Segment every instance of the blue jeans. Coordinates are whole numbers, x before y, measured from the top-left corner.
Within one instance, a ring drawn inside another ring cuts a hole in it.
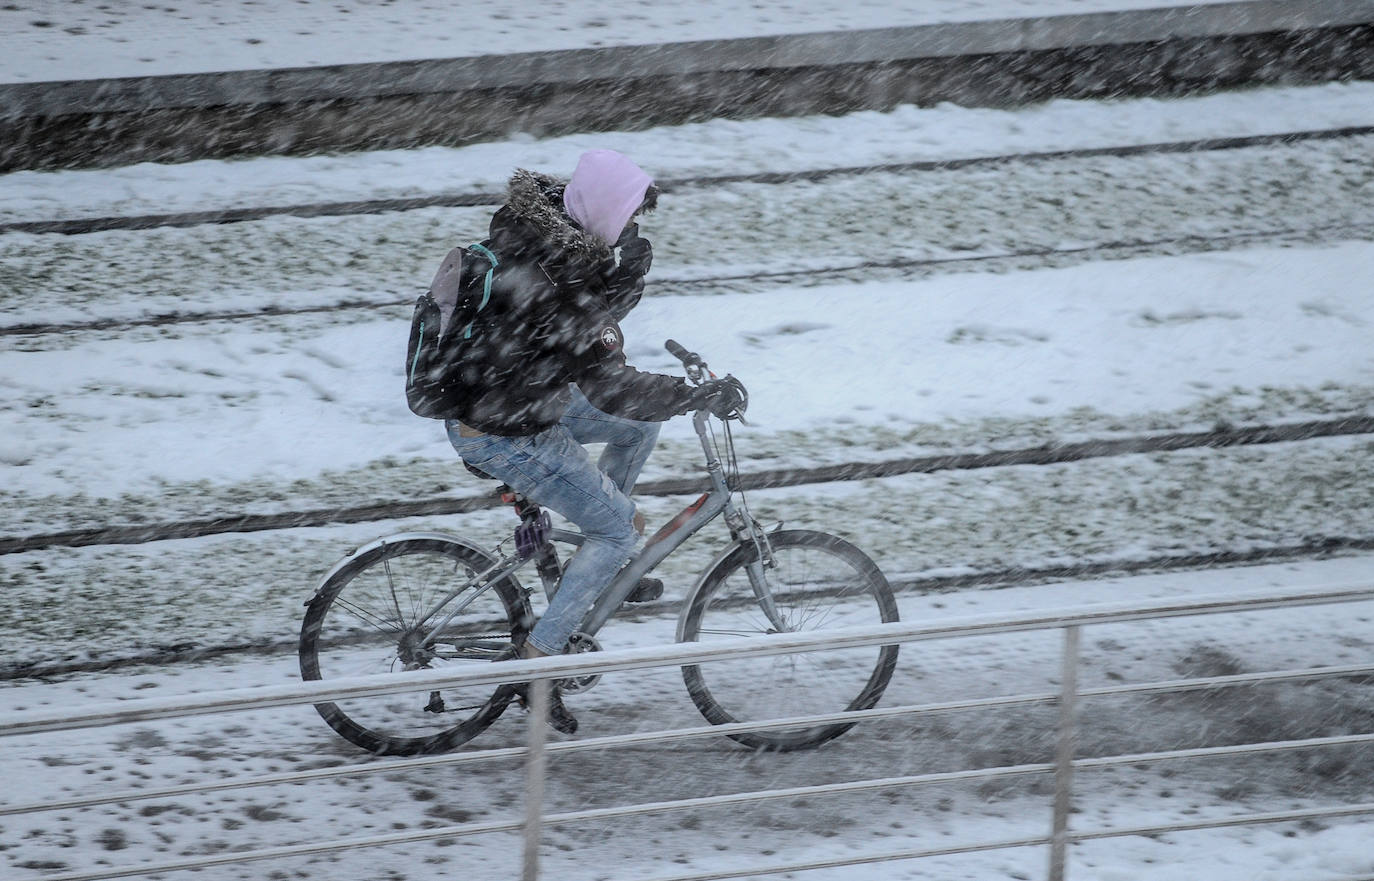
[[[461,437],[457,421],[446,422],[450,442],[463,460],[508,484],[512,489],[571,520],[585,536],[584,543],[565,565],[559,589],[527,640],[543,654],[560,654],[594,602],[632,553],[639,537],[632,525],[635,508],[623,488],[632,488],[657,436],[658,424],[623,420],[594,409],[574,387],[574,398],[561,422],[538,434],[520,437]],[[582,442],[605,442],[609,445],[600,460],[615,476],[592,463]]]
[[[597,465],[626,496],[630,495],[644,465],[655,446],[662,423],[631,420],[605,413],[592,405],[577,387],[573,384],[571,401],[561,420],[579,443],[606,443]]]

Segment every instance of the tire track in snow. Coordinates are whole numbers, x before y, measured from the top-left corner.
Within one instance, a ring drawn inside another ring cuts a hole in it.
[[[1116,157],[1177,153],[1194,153],[1357,137],[1374,134],[1374,125],[1242,136],[1006,154],[780,172],[754,172],[661,179],[660,186],[664,191],[686,188],[708,188],[740,183],[777,184],[820,181],[835,176],[953,170],[973,167],[1111,156]],[[112,230],[132,230],[245,222],[280,216],[308,218],[396,212],[438,207],[471,207],[501,204],[503,193],[469,192],[407,198],[396,198],[236,208],[199,212],[0,223],[0,232],[77,235]]]
[[[1135,454],[1282,443],[1354,435],[1374,434],[1374,416],[1350,416],[1341,418],[1271,426],[1221,427],[1206,432],[1183,432],[1097,440],[1013,450],[916,457],[869,463],[852,463],[811,468],[766,470],[740,475],[735,487],[744,491],[952,470],[968,470],[1019,465],[1048,465]],[[501,506],[500,500],[492,494],[478,496],[379,502],[345,508],[242,515],[134,526],[115,526],[0,538],[0,554],[20,553],[58,547],[136,544],[230,533],[254,532],[463,513]],[[637,496],[687,495],[707,490],[705,477],[645,482],[636,487]]]
[[[1260,546],[1239,550],[1094,560],[1042,567],[1013,567],[944,576],[912,577],[887,576],[896,593],[937,593],[967,588],[996,589],[1088,577],[1141,574],[1245,566],[1324,557],[1333,553],[1374,551],[1374,535],[1364,536],[1313,536],[1296,544]],[[234,656],[249,655],[286,655],[297,651],[297,640],[274,639],[214,645],[175,644],[127,655],[59,662],[21,661],[0,665],[0,681],[62,676],[81,673],[102,673],[146,665],[190,665]],[[635,614],[662,616],[679,614],[682,604],[673,598],[635,605]],[[1359,677],[1351,681],[1369,682],[1369,677]]]
[[[1343,223],[1306,228],[1250,231],[1213,236],[1187,235],[1157,239],[1118,240],[1065,248],[1033,248],[940,258],[900,258],[852,262],[828,267],[682,278],[655,278],[655,296],[685,293],[719,284],[797,278],[821,278],[861,271],[889,269],[933,269],[1006,260],[1101,255],[1128,252],[1149,253],[1161,248],[1184,246],[1206,251],[1219,250],[1224,246],[1317,236],[1374,235],[1374,224]],[[255,310],[164,314],[134,319],[111,318],[69,323],[31,323],[0,326],[0,336],[38,336],[86,331],[121,330],[179,324],[247,320],[283,316],[409,308],[410,301],[374,300],[350,300],[338,303],[296,308],[269,307]]]

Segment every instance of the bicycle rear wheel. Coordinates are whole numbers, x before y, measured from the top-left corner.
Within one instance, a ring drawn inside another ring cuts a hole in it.
[[[745,568],[759,558],[753,544],[740,544],[707,574],[683,617],[679,641],[705,642],[781,632],[804,632],[871,625],[899,620],[896,605],[889,583],[871,559],[853,545],[829,534],[790,529],[769,535],[772,561],[762,570],[778,612],[776,622],[765,614]],[[899,647],[892,645],[711,662],[682,668],[688,691],[703,716],[713,724],[862,710],[875,706],[894,671]],[[797,729],[730,734],[733,739],[755,749],[790,750],[815,746],[842,734],[856,723],[848,722]]]
[[[427,537],[378,543],[333,573],[309,603],[302,625],[299,654],[303,680],[323,680],[417,669],[454,668],[458,665],[488,663],[504,654],[527,633],[533,621],[528,601],[515,581],[507,576],[481,591],[466,589],[445,606],[472,601],[428,646],[420,637],[442,619],[442,611],[422,627],[418,620],[448,594],[495,563],[487,554],[454,541]],[[507,702],[494,699],[494,689],[490,687],[402,693],[316,704],[317,711],[337,733],[361,748],[380,755],[411,755],[444,752],[470,739],[491,724],[503,711]]]

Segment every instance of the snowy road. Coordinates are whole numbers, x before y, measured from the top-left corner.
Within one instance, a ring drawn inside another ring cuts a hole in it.
[[[980,264],[980,272],[863,273],[819,285],[754,283],[648,297],[626,326],[633,361],[650,370],[672,367],[658,340],[675,335],[751,385],[754,423],[738,435],[746,469],[795,466],[1374,413],[1373,186],[1369,136],[1291,146],[838,177],[819,182],[680,190],[650,220],[657,278],[1197,235],[1274,232],[1263,244]],[[406,308],[3,338],[0,365],[4,535],[474,492],[436,428],[408,416],[397,395]],[[749,498],[760,518],[843,533],[870,552],[893,578],[1285,546],[1313,536],[1372,537],[1374,438],[1348,437],[759,491]],[[0,235],[0,322],[11,324],[411,297],[450,244],[480,237],[486,209],[431,209],[406,213],[73,236]],[[120,658],[170,646],[290,641],[317,577],[348,548],[396,529],[437,528],[497,539],[511,515],[491,513],[0,555],[0,650],[11,663]],[[773,121],[607,136],[600,142],[700,169],[787,168],[789,145],[812,129],[837,166],[926,156],[933,142],[948,155],[987,155],[1081,139],[1187,137],[1251,132],[1270,94],[1275,125],[1300,107],[1305,127],[1374,123],[1364,84],[1183,100],[1089,104],[992,115],[950,107],[781,124]],[[520,781],[510,767],[399,775],[328,784],[304,800],[290,788],[23,817],[0,828],[0,862],[30,878],[58,869],[515,815]],[[553,834],[548,865],[580,876],[661,873],[715,859],[732,864],[788,847],[806,854],[1043,832],[1049,813],[1042,784],[1025,784],[753,808],[726,817],[686,815]],[[1050,715],[1025,713],[862,728],[817,755],[752,756],[725,743],[570,759],[551,796],[556,809],[878,774],[1042,760]],[[357,759],[308,709],[86,732],[6,744],[22,797],[299,768]],[[1086,683],[1369,660],[1374,637],[1368,609],[1147,626],[1090,636]],[[1084,781],[1086,812],[1113,823],[1369,797],[1368,760],[1353,753],[1216,766],[1105,773]],[[406,156],[359,157],[9,176],[0,185],[53,218],[147,209],[163,184],[214,204],[253,204],[256,180],[299,173],[302,200],[369,195]],[[1206,705],[1178,700],[1091,709],[1092,749],[1140,749],[1370,727],[1368,684],[1337,683]],[[1088,878],[1172,878],[1169,867],[1209,859],[1209,879],[1372,873],[1358,825],[1339,823],[1286,836],[1276,829],[1078,847]],[[1368,554],[1286,565],[901,598],[904,617],[1373,578]],[[1028,637],[905,652],[888,701],[1043,688],[1058,671],[1055,640]],[[298,675],[289,653],[5,683],[5,709],[292,680]],[[696,722],[674,671],[625,682],[610,679],[575,705],[591,734]],[[447,864],[509,877],[516,853],[508,841],[434,843],[348,857],[355,877],[414,877]],[[514,155],[561,168],[575,138],[447,152],[448,186],[501,179]],[[1032,851],[940,862],[950,877],[1038,877],[1044,855]],[[696,455],[685,425],[672,424],[644,479],[691,475]],[[607,628],[608,646],[670,639],[671,616],[648,615]],[[671,600],[718,547],[705,537],[664,569]],[[217,872],[214,877],[337,877],[331,862]],[[519,720],[503,719],[478,745],[514,744]],[[644,499],[650,523],[666,521],[683,499]],[[437,151],[417,151],[415,163],[434,167]],[[839,128],[856,154],[835,151]]]
[[[749,493],[751,507],[762,521],[839,533],[864,546],[893,581],[1012,568],[1131,561],[1159,556],[1283,547],[1311,536],[1367,536],[1374,474],[1374,440],[1357,437],[1237,449],[1135,456],[1053,466],[1027,466],[923,475]],[[515,518],[505,509],[471,514],[189,539],[141,545],[59,549],[0,556],[0,576],[11,588],[0,594],[0,618],[16,623],[0,636],[0,647],[9,665],[112,660],[175,647],[183,650],[266,642],[289,646],[299,628],[301,608],[323,573],[346,551],[376,536],[407,531],[457,531],[491,544],[507,536]],[[680,598],[727,539],[723,528],[712,526],[661,567],[669,598]],[[690,498],[668,497],[640,501],[650,523],[664,523]]]

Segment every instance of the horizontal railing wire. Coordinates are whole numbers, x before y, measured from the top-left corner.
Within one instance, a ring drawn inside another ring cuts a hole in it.
[[[705,645],[695,643],[508,662],[499,669],[464,672],[423,671],[402,676],[379,676],[125,702],[76,710],[42,710],[0,714],[0,736],[68,730],[151,719],[277,707],[354,696],[370,696],[464,684],[489,685],[525,678],[549,679],[584,674],[915,641],[1190,616],[1374,600],[1374,584],[1314,588],[1300,592],[1247,594],[1160,601],[1151,604],[1083,607],[1020,615],[991,615],[939,623],[895,623],[816,634],[777,634],[765,640],[741,638]],[[561,825],[701,808],[1052,772],[1053,762],[851,781],[543,814],[543,825]],[[53,881],[82,881],[166,872],[521,829],[522,821],[458,824],[441,828],[275,847],[149,864],[135,864],[45,876]],[[1087,768],[1186,758],[1202,758],[1374,742],[1374,733],[1079,759],[1073,766]],[[1101,838],[1374,813],[1374,805],[1346,805],[1116,829],[1070,832],[1073,842]],[[1349,666],[1233,675],[1079,690],[1079,697],[1233,686],[1374,672],[1374,666]],[[1011,843],[985,842],[946,848],[902,851],[895,860],[1047,843],[1050,837],[1036,837]],[[952,704],[897,708],[880,712],[888,716],[971,707],[984,701],[963,701]],[[745,728],[796,727],[834,714],[740,725]],[[983,699],[995,703],[1043,702],[1057,697],[1035,694]],[[750,868],[752,874],[773,874],[801,869],[793,863]],[[439,758],[386,763],[388,771],[439,763]],[[737,877],[733,870],[679,877],[704,879]],[[687,737],[723,732],[726,726],[685,731]],[[881,859],[872,855],[834,864],[853,865]],[[489,754],[509,757],[525,751],[499,750]],[[655,732],[652,739],[668,739],[674,732]],[[580,748],[605,747],[590,741]],[[860,714],[837,714],[852,720]],[[213,782],[199,791],[214,791]],[[329,777],[336,769],[320,769]],[[50,804],[34,810],[57,809]]]
[[[541,818],[544,825],[554,826],[622,819],[678,811],[715,808],[919,786],[926,786],[1052,773],[1053,763],[1032,764],[872,779],[655,802],[546,814]],[[137,864],[44,876],[47,881],[80,881],[208,868],[213,866],[334,853],[341,851],[520,830],[522,820],[459,824],[413,832],[323,841],[149,864]],[[1242,815],[1156,825],[1069,833],[1077,841],[1320,818],[1343,817],[1374,813],[1374,803]],[[1118,756],[1074,762],[1079,767],[1105,767],[1186,758],[1190,759],[1350,745],[1374,742],[1370,734]],[[1048,835],[1009,843],[977,842],[946,848],[905,850],[896,855],[847,858],[826,865],[842,866],[894,859],[912,859],[958,852],[973,852],[1049,843]],[[745,874],[774,874],[801,870],[801,866],[820,867],[819,863],[752,866]],[[734,872],[711,872],[673,878],[712,879],[738,877]]]
[[[545,748],[548,755],[664,744],[727,736],[737,733],[783,730],[841,723],[867,723],[923,715],[1053,704],[1059,699],[1056,693],[1033,693],[783,718],[765,722],[741,722],[611,736],[549,744]],[[0,816],[73,809],[194,794],[311,782],[327,779],[409,771],[518,758],[526,752],[523,746],[404,759],[366,765],[347,765],[167,787],[108,792],[64,799],[0,805]],[[1345,665],[1339,666],[1162,681],[1084,689],[1078,693],[1083,697],[1154,695],[1239,686],[1359,678],[1374,676],[1374,665]],[[1093,767],[1097,759],[1081,760],[1084,767]],[[1186,757],[1181,750],[1163,757]]]
[[[393,676],[352,677],[328,682],[310,682],[194,694],[0,714],[0,737],[93,727],[204,713],[237,712],[424,690],[493,685],[530,678],[557,678],[795,653],[800,651],[856,648],[969,636],[1127,622],[1138,620],[1356,602],[1374,599],[1374,583],[1321,587],[1293,594],[1267,592],[1164,600],[1144,605],[1105,604],[1026,615],[993,614],[940,622],[899,622],[813,634],[778,633],[764,639],[730,638],[708,644],[688,643],[514,661],[465,671],[424,670]]]
[[[935,848],[898,850],[865,855],[861,854],[835,858],[770,864],[766,866],[739,867],[729,870],[653,877],[648,879],[638,878],[633,881],[721,881],[733,878],[749,878],[759,876],[855,866],[939,856],[947,856],[1043,845],[1049,842],[1049,836],[1028,837],[971,844],[951,845]]]
[[[1228,817],[1135,826],[1093,831],[1070,832],[1071,837],[1076,841],[1100,840],[1110,838],[1157,835],[1176,832],[1321,819],[1330,819],[1374,814],[1374,802],[1316,808],[1296,809],[1285,811],[1242,814]]]
[[[733,878],[743,878],[894,861],[1010,849],[1048,844],[1049,835],[924,849],[914,849],[848,857],[734,868],[730,870],[636,878],[635,881],[722,881]],[[1341,818],[1374,813],[1374,802],[1329,808],[1298,809],[1286,812],[1240,815],[1217,820],[1201,820],[1169,825],[1143,826],[1103,831],[1090,836],[1070,833],[1072,840],[1079,841],[1134,836],[1156,835],[1179,831],[1190,831],[1244,825],[1256,825]],[[1330,881],[1368,881],[1368,879],[1343,876]],[[1309,876],[1303,881],[1313,881]]]

